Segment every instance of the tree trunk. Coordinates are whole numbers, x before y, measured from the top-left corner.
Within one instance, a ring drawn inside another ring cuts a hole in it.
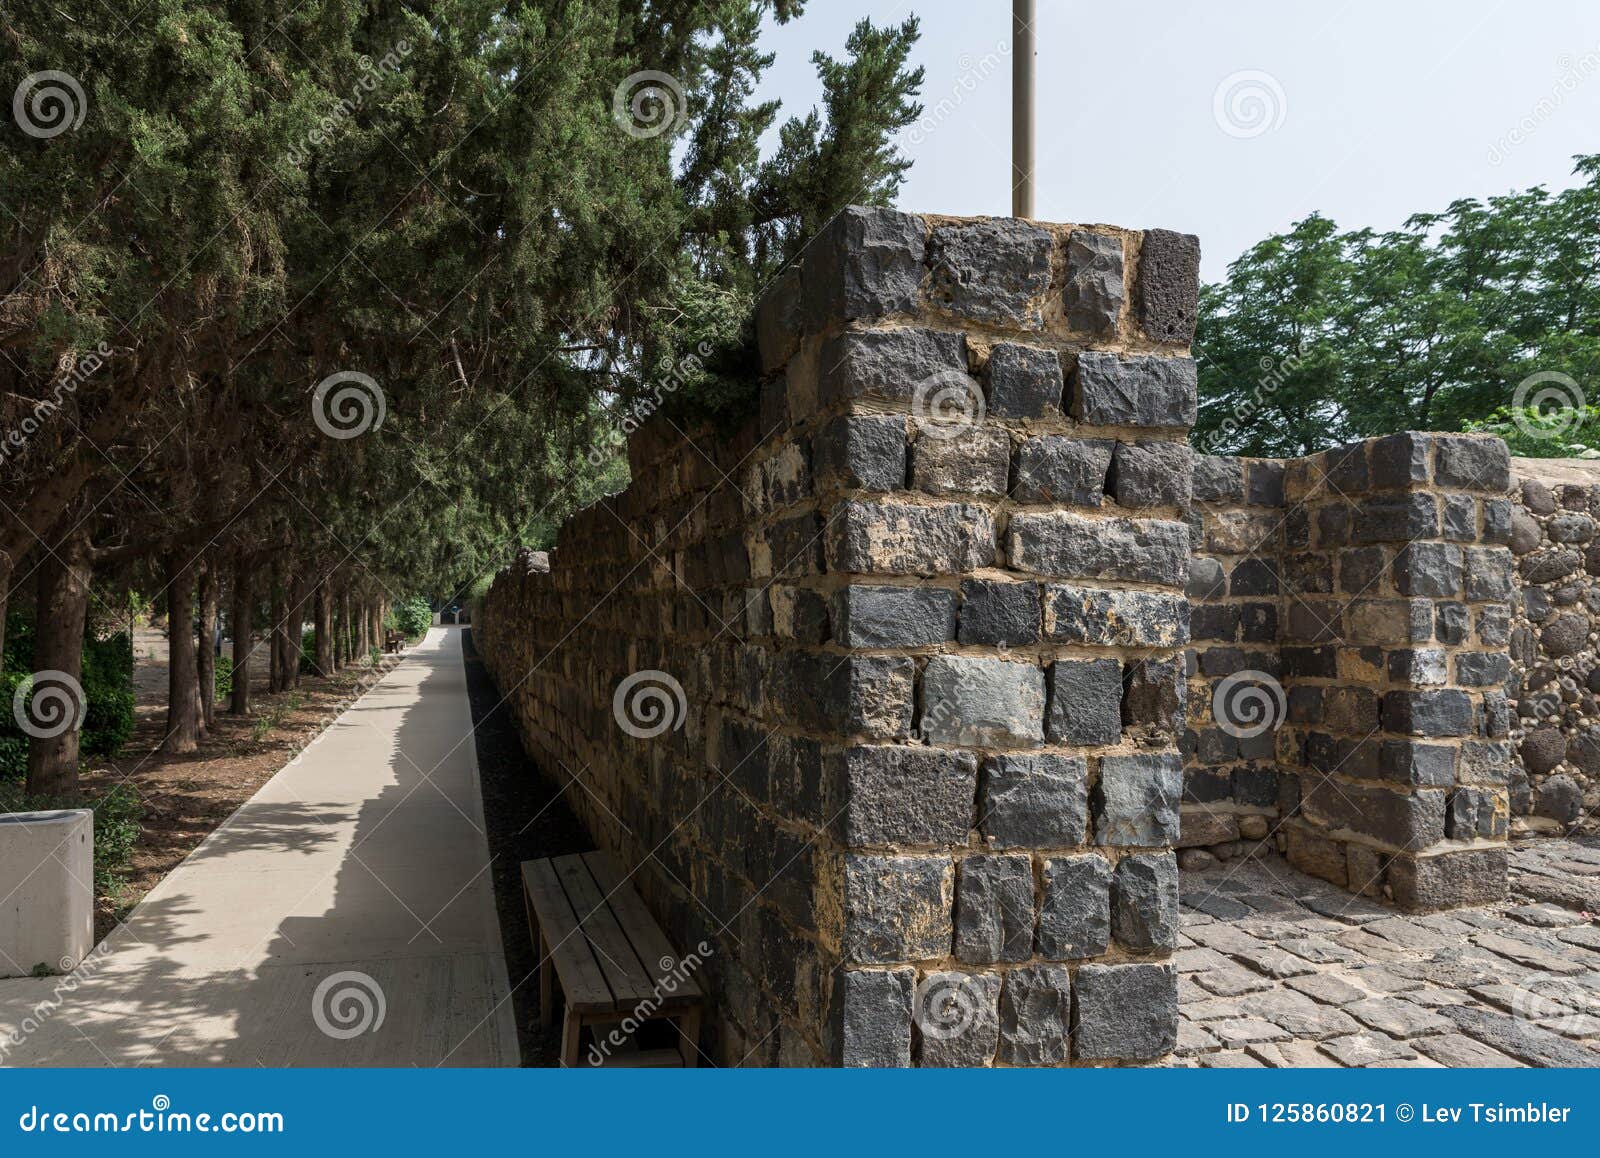
[[[287,581],[287,596],[289,611],[284,640],[285,653],[284,662],[285,688],[291,690],[298,687],[300,671],[300,661],[304,615],[305,592],[297,575]]]
[[[282,692],[285,686],[283,663],[284,650],[282,641],[288,613],[284,592],[282,570],[276,567],[270,605],[267,643],[270,662],[269,690],[273,695]]]
[[[195,752],[198,746],[200,715],[194,625],[195,572],[193,562],[183,550],[166,556],[165,568],[169,645],[169,682],[166,732],[161,750],[169,754],[183,754]]]
[[[86,706],[81,687],[81,660],[91,573],[87,532],[75,531],[44,558],[37,570],[37,621],[33,667],[35,683],[27,709],[29,744],[25,790],[30,794],[70,797],[78,796],[78,762],[81,725]]]
[[[202,733],[208,733],[215,725],[215,642],[219,597],[216,566],[213,562],[202,563],[198,578],[199,625],[199,648],[197,654],[197,673]]]
[[[339,598],[339,641],[340,661],[342,666],[349,666],[354,661],[354,649],[352,637],[353,627],[351,616],[351,602],[349,590],[341,590]]]
[[[235,563],[232,598],[233,672],[229,711],[235,715],[248,716],[251,710],[250,693],[250,655],[252,647],[252,628],[254,607],[252,585],[253,575],[246,559],[242,554]]]
[[[0,666],[3,666],[3,660],[5,645],[10,590],[11,568],[0,559]]]
[[[316,586],[315,603],[315,655],[318,674],[326,677],[334,671],[333,609],[332,593],[329,582],[325,579]]]

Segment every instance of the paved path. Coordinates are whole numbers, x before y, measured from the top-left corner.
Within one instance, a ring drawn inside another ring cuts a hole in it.
[[[436,628],[400,665],[350,708],[294,763],[282,770],[155,888],[99,950],[69,977],[0,981],[0,1051],[10,1065],[516,1065],[518,1053],[492,888],[459,630]]]
[[[1182,876],[1179,1055],[1174,1064],[1210,1067],[1309,1066],[1600,1066],[1600,924],[1589,914],[1600,914],[1600,841],[1591,839],[1533,841],[1513,849],[1512,898],[1503,904],[1422,916],[1406,915],[1301,874],[1276,857],[1228,864]]]

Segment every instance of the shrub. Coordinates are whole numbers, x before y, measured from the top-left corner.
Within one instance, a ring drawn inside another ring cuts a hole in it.
[[[133,658],[131,639],[127,632],[117,632],[100,640],[91,625],[86,629],[79,682],[85,694],[86,710],[79,747],[83,755],[115,755],[133,732],[135,699],[132,682]],[[0,673],[0,768],[0,778],[21,777],[26,773],[28,738],[17,725],[11,707],[18,685],[32,673],[35,635],[32,619],[18,616],[8,622],[4,666]]]
[[[302,632],[298,671],[304,675],[313,675],[318,673],[315,661],[315,630],[305,628]]]
[[[214,690],[216,699],[220,701],[230,697],[233,689],[233,663],[230,657],[226,654],[215,657],[214,678]]]
[[[425,634],[432,623],[432,610],[427,600],[420,596],[413,596],[397,604],[388,614],[385,626],[397,630],[409,640],[414,640]]]

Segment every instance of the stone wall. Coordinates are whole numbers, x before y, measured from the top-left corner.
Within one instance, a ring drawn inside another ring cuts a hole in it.
[[[1195,469],[1195,554],[1189,591],[1195,601],[1186,790],[1182,843],[1225,856],[1251,851],[1242,840],[1270,831],[1293,864],[1359,892],[1386,896],[1410,908],[1438,908],[1492,899],[1504,894],[1511,748],[1508,699],[1511,569],[1508,456],[1498,439],[1402,433],[1287,462],[1200,459]]]
[[[1593,829],[1600,804],[1600,641],[1600,541],[1595,534],[1600,513],[1600,464],[1582,461],[1515,459],[1511,547],[1517,558],[1517,592],[1511,641],[1519,762],[1512,784],[1512,806],[1524,825],[1537,831],[1562,831],[1572,826]]]
[[[712,945],[704,970],[715,1018],[704,1047],[723,1065],[1094,1065],[1159,1058],[1176,1035],[1176,865],[1188,578],[1189,428],[1195,412],[1195,367],[1186,354],[1195,319],[1198,245],[1182,234],[849,210],[834,220],[762,303],[757,322],[766,377],[760,418],[739,431],[685,436],[659,418],[630,440],[631,486],[564,525],[545,572],[518,565],[499,575],[475,620],[480,647],[529,745],[601,844],[616,851],[679,947]],[[661,716],[633,710],[635,696],[654,686]]]

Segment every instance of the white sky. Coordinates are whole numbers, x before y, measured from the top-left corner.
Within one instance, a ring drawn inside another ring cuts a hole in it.
[[[1490,195],[1537,184],[1556,190],[1571,183],[1571,155],[1600,151],[1600,2],[1590,0],[1328,0],[1322,3],[1256,0],[1105,2],[1038,0],[1036,217],[1047,220],[1174,228],[1201,236],[1204,278],[1217,281],[1244,248],[1317,209],[1346,227],[1396,228],[1412,212],[1442,209],[1457,197]],[[768,30],[763,46],[779,55],[757,96],[784,101],[779,120],[810,108],[821,94],[809,56],[817,47],[839,57],[849,30],[862,15],[881,25],[917,13],[923,32],[913,60],[926,68],[924,125],[901,145],[915,162],[899,199],[902,209],[959,214],[1008,214],[1011,86],[1010,2],[1000,0],[812,0],[800,20]],[[1215,98],[1225,79],[1240,73],[1268,74],[1257,86],[1274,108],[1265,132],[1237,121],[1234,136],[1219,126]]]

